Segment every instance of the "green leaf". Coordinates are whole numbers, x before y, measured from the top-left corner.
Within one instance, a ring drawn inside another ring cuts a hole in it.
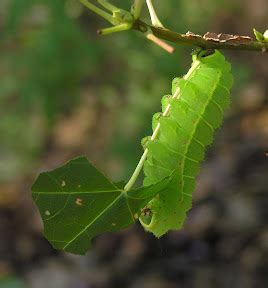
[[[39,209],[44,225],[44,233],[46,237],[55,249],[61,249],[76,254],[85,254],[89,248],[91,240],[97,235],[106,232],[112,232],[120,230],[134,223],[138,217],[142,208],[158,193],[168,184],[169,180],[168,178],[161,181],[154,185],[126,192],[122,190],[122,186],[112,182],[101,173],[84,157],[80,157],[70,161],[63,166],[50,172],[41,173],[32,187],[32,192],[34,200]]]
[[[254,27],[253,31],[257,41],[262,42],[265,40],[264,36],[261,32],[257,31]]]
[[[173,173],[172,179],[161,194],[150,201],[146,208],[146,213],[141,214],[140,221],[146,230],[152,232],[155,236],[160,237],[168,231],[181,228],[185,220],[187,211],[191,208],[192,202],[192,195],[196,182],[196,176],[198,175],[200,163],[204,158],[206,147],[212,143],[214,131],[221,125],[225,111],[228,107],[230,102],[230,91],[232,84],[231,66],[219,51],[215,51],[215,53],[205,57],[200,55],[193,55],[193,64],[189,71],[183,78],[173,80],[172,95],[174,96],[162,99],[162,114],[157,113],[160,126],[160,131],[157,138],[151,141],[147,144],[148,154],[144,166],[144,175],[145,173],[144,185],[151,185],[165,178]],[[153,130],[156,126],[155,119],[153,116]],[[147,210],[151,211],[148,217]]]

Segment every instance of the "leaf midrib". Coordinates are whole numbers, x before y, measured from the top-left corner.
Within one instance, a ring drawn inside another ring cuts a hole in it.
[[[123,190],[121,189],[116,189],[118,190],[113,190],[97,191],[83,191],[77,192],[79,191],[71,192],[59,192],[55,191],[49,192],[44,191],[36,192],[33,191],[32,194],[36,194],[51,195],[68,195],[85,194],[92,194],[105,193],[120,192],[118,191],[123,192]]]
[[[67,244],[62,248],[65,249],[79,237],[95,222],[107,211],[120,199],[120,197],[124,196],[125,193],[122,189],[120,195],[118,195],[112,203],[111,203],[97,216],[83,229],[74,237],[69,241],[68,240]]]

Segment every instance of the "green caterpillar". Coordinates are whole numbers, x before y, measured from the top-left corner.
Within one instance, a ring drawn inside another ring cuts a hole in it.
[[[207,51],[203,51],[198,54],[193,55],[193,61],[190,71],[181,79],[177,78],[173,80],[172,87],[172,95],[162,97],[162,113],[156,113],[153,118],[152,128],[154,132],[153,136],[148,140],[143,143],[148,152],[146,160],[144,164],[144,172],[145,176],[144,183],[145,186],[154,184],[173,173],[172,180],[166,189],[151,200],[144,210],[145,211],[140,218],[141,223],[147,231],[153,232],[155,236],[160,237],[169,230],[179,229],[183,225],[187,211],[191,208],[192,202],[192,193],[195,187],[196,180],[195,179],[199,171],[200,162],[204,159],[205,148],[212,143],[213,139],[214,130],[220,126],[226,109],[230,103],[230,91],[233,81],[231,73],[231,66],[219,51],[212,52],[209,56]]]

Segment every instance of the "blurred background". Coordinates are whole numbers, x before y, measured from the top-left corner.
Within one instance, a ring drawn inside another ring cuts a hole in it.
[[[100,235],[94,242],[93,248],[85,258],[53,250],[42,234],[42,224],[37,210],[31,198],[30,188],[36,176],[42,171],[53,169],[73,157],[84,154],[113,180],[128,180],[142,152],[140,138],[151,134],[151,116],[160,109],[160,98],[170,92],[172,78],[182,75],[189,69],[191,48],[177,46],[174,54],[170,55],[150,43],[140,34],[133,32],[120,33],[104,37],[96,36],[96,29],[105,27],[106,23],[81,5],[78,0],[0,0],[0,282],[0,288],[80,288],[129,287],[134,288],[213,287],[268,287],[268,115],[268,55],[256,52],[225,52],[226,57],[232,62],[235,83],[232,94],[232,106],[226,115],[226,121],[216,135],[214,145],[210,147],[198,179],[198,186],[194,194],[193,207],[183,230],[169,233],[161,239],[156,239],[137,224],[119,233]],[[190,31],[200,34],[208,31],[252,35],[253,27],[261,31],[267,30],[268,0],[172,0],[166,1],[154,0],[162,22],[168,27],[182,33]],[[113,1],[127,9],[132,2],[128,1]]]

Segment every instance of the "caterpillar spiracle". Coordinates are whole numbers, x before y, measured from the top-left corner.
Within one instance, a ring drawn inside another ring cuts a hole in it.
[[[192,202],[192,194],[195,188],[196,178],[199,172],[200,163],[204,158],[206,147],[212,143],[214,131],[221,125],[224,114],[230,103],[230,91],[233,81],[231,70],[231,66],[220,52],[216,50],[209,55],[203,51],[193,55],[193,62],[191,67],[187,74],[182,78],[174,78],[172,85],[172,95],[162,97],[162,113],[156,113],[153,118],[152,131],[158,130],[157,137],[153,137],[146,142],[145,147],[148,151],[147,157],[144,166],[144,185],[150,185],[156,183],[167,176],[172,175],[172,180],[165,190],[150,201],[146,207],[151,212],[145,214],[140,217],[140,221],[146,230],[152,232],[155,236],[160,237],[168,231],[181,228],[185,220],[187,211],[191,208]]]

